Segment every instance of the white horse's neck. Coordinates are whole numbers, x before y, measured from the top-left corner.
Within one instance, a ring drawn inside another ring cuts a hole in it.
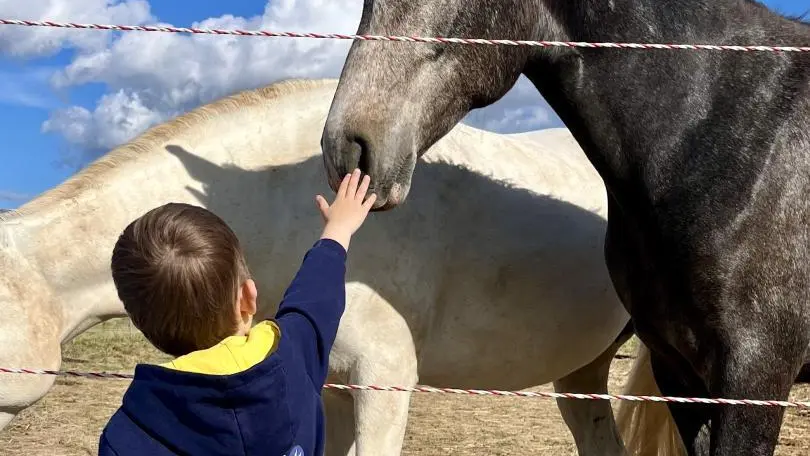
[[[128,223],[157,205],[169,202],[179,202],[207,206],[206,201],[214,196],[208,182],[198,174],[210,175],[194,166],[233,167],[248,170],[266,167],[268,158],[257,151],[265,150],[281,163],[294,163],[304,147],[294,147],[291,142],[311,139],[311,134],[296,135],[298,130],[311,131],[307,123],[324,121],[326,110],[293,109],[292,103],[319,108],[325,104],[312,102],[308,97],[322,97],[334,92],[332,84],[298,83],[272,86],[276,91],[264,89],[209,105],[195,114],[182,116],[179,121],[163,124],[104,157],[67,182],[33,200],[0,224],[0,247],[15,249],[47,283],[62,314],[61,341],[65,342],[98,322],[126,315],[110,279],[110,261],[112,250],[118,236]],[[301,96],[287,97],[284,93],[292,93],[302,86],[324,87],[319,90],[306,90]],[[231,154],[236,148],[250,148],[255,154]],[[285,131],[285,138],[267,137]],[[278,114],[296,112],[293,119]]]

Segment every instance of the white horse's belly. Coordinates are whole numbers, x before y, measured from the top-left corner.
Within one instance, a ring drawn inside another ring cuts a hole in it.
[[[420,347],[419,368],[420,383],[467,388],[520,389],[556,380],[589,363],[612,343],[627,323],[629,317],[615,294],[600,255],[593,251],[592,260],[563,262],[544,269],[532,264],[515,265],[504,269],[499,276],[470,277],[464,284],[454,284],[436,305],[440,310],[435,316],[430,330]]]

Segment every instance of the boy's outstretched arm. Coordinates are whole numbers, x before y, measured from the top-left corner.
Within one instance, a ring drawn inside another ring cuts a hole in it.
[[[346,258],[351,237],[363,223],[376,198],[374,194],[365,198],[371,179],[366,175],[360,184],[360,170],[356,170],[351,174],[345,176],[337,192],[335,200],[330,207],[320,194],[315,198],[326,224],[321,238],[306,254],[301,267],[285,294],[276,316],[283,338],[287,338],[301,350],[302,359],[315,386],[320,389],[325,382],[328,371],[328,357],[335,340],[341,316],[345,308],[345,284]]]
[[[302,361],[314,384],[318,389],[324,385],[328,370],[328,357],[335,340],[341,316],[345,308],[345,267],[346,251],[339,243],[331,239],[320,239],[306,254],[301,267],[293,281],[286,291],[276,316],[276,320],[282,335],[296,346],[302,357]]]

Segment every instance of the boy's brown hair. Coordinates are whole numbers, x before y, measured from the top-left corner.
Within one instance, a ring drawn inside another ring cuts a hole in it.
[[[238,321],[235,304],[240,286],[250,277],[246,262],[237,237],[224,221],[214,214],[200,207],[178,203],[170,203],[151,210],[128,225],[120,236],[114,247],[111,264],[112,276],[120,299],[134,324],[157,349],[174,356],[181,356],[197,350],[209,348],[237,331]]]

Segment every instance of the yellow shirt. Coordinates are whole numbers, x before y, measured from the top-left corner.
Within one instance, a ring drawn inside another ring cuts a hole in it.
[[[213,375],[230,375],[249,369],[260,362],[276,350],[280,336],[280,329],[273,321],[262,321],[251,329],[247,336],[229,336],[214,346],[206,349],[193,352],[166,363],[160,364],[160,366],[181,371]]]

